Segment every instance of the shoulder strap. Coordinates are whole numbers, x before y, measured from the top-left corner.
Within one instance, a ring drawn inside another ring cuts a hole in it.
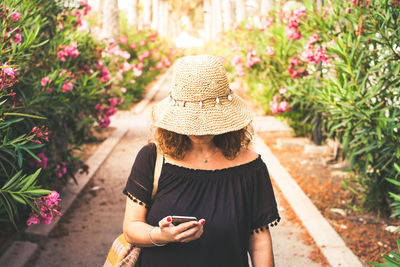
[[[158,187],[158,183],[161,172],[163,160],[163,155],[159,148],[157,144],[155,142],[156,148],[156,159],[154,172],[153,189],[151,199],[154,200]]]

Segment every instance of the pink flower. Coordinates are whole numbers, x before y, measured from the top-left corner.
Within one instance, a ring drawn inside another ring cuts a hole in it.
[[[249,48],[246,58],[246,62],[245,64],[247,68],[251,68],[256,64],[260,62],[262,60],[258,57],[256,57],[256,52],[253,47]]]
[[[305,46],[306,48],[311,46],[317,42],[319,42],[320,41],[318,37],[318,34],[313,34],[308,41]]]
[[[161,70],[164,66],[162,62],[161,61],[157,63],[155,68],[158,70]]]
[[[65,56],[67,57],[74,58],[78,57],[79,53],[78,49],[77,48],[77,44],[76,42],[72,42],[71,45],[67,45],[64,49]]]
[[[48,159],[43,152],[42,152],[37,155],[40,159],[41,160],[36,160],[36,166],[40,167],[41,168],[46,169],[47,167]]]
[[[283,95],[285,95],[287,91],[287,89],[281,86],[279,90],[279,93]]]
[[[122,70],[125,72],[131,69],[131,66],[128,62],[124,61],[123,65]]]
[[[266,47],[267,55],[267,56],[271,57],[274,56],[274,52],[273,48],[269,45]]]
[[[245,26],[245,29],[249,31],[252,31],[253,29],[252,25],[247,23]]]
[[[53,190],[50,194],[45,197],[44,198],[46,205],[50,208],[54,207],[54,206],[58,205],[59,201],[61,201],[59,193],[57,191]]]
[[[63,83],[62,90],[63,94],[64,93],[68,91],[71,91],[73,88],[73,84],[71,82],[67,81],[64,85]]]
[[[113,97],[115,98],[110,98],[108,99],[108,103],[113,107],[115,107],[116,106],[118,101],[117,98]]]
[[[285,112],[290,110],[289,105],[290,104],[286,101],[283,101],[279,103],[278,112],[281,113]]]
[[[100,104],[99,103],[95,105],[94,109],[95,109],[97,114],[100,114],[102,109]]]
[[[107,128],[109,126],[110,122],[110,120],[108,116],[104,115],[103,118],[103,120],[99,121],[98,122],[99,126],[102,128]]]
[[[12,22],[16,22],[20,20],[21,16],[22,15],[18,12],[15,12],[11,14],[11,19],[14,21]]]
[[[141,63],[143,61],[145,57],[142,55],[138,55],[138,59]]]
[[[149,71],[153,71],[154,69],[154,67],[150,66],[149,69]]]
[[[37,214],[32,214],[26,222],[28,226],[30,226],[34,224],[39,224],[41,222],[39,218],[39,215]]]
[[[270,109],[272,113],[278,113],[278,109],[279,105],[277,102],[272,101],[268,104],[270,104]]]
[[[264,17],[264,15],[261,19],[261,22],[265,28],[269,28],[272,24],[273,22],[273,18],[268,17]]]
[[[122,45],[127,45],[128,43],[128,36],[126,35],[122,36],[119,38],[120,43],[124,44]]]
[[[126,93],[127,89],[123,87],[120,89],[122,93]]]
[[[14,77],[16,76],[13,68],[11,67],[7,68],[7,67],[5,68],[1,68],[0,70],[3,72],[8,76],[12,78],[16,78]],[[7,63],[5,63],[1,66],[7,66]]]
[[[107,116],[111,116],[115,114],[117,110],[117,108],[115,107],[111,107],[113,108],[107,108],[104,110],[104,114]]]
[[[297,40],[301,38],[302,37],[301,33],[296,29],[298,28],[286,27],[285,26],[286,31],[286,35],[288,39],[293,40]]]
[[[139,43],[140,46],[144,46],[148,43],[147,42],[143,40]]]
[[[137,47],[135,43],[131,43],[133,44],[130,44],[130,48],[133,50],[135,50]]]
[[[41,83],[41,84],[44,88],[47,84],[51,83],[51,79],[47,77],[43,77],[45,78],[42,78]]]
[[[16,33],[13,37],[13,41],[18,44],[20,44],[22,40],[22,37],[20,33]]]
[[[151,53],[147,50],[146,49],[143,53],[144,58],[146,58],[150,57]]]
[[[64,51],[59,51],[58,50],[57,55],[62,62],[65,62],[66,60],[65,54]]]
[[[142,75],[142,70],[138,68],[134,68],[133,71],[135,77],[138,77]]]

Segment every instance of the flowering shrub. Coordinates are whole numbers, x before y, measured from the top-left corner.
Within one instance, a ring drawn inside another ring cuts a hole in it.
[[[395,162],[400,160],[399,122],[400,104],[399,78],[400,66],[400,34],[398,27],[400,8],[398,1],[392,0],[364,1],[330,1],[320,10],[316,10],[313,1],[296,2],[292,1],[278,5],[275,11],[236,26],[227,36],[231,51],[224,56],[232,58],[231,62],[237,75],[242,77],[248,86],[250,95],[263,104],[266,112],[271,112],[287,118],[297,134],[310,135],[318,145],[326,137],[335,138],[341,142],[343,147],[343,157],[347,157],[354,173],[353,190],[358,191],[366,207],[374,210],[378,205],[381,213],[388,214],[390,200],[388,196],[389,184],[384,178],[399,179],[400,175],[393,168]],[[245,64],[255,55],[255,64]],[[287,88],[284,95],[278,93],[281,87]]]
[[[174,60],[179,56],[176,47],[167,40],[161,39],[155,31],[148,29],[139,29],[135,27],[130,28],[126,27],[127,23],[123,19],[122,24],[120,40],[112,41],[106,51],[106,55],[112,58],[112,63],[110,67],[111,72],[116,74],[112,78],[118,91],[113,92],[123,98],[124,102],[119,104],[122,107],[128,108],[132,102],[137,101],[142,95],[146,86],[164,69],[170,67]]]
[[[49,187],[51,182],[59,180],[64,181],[75,173],[79,167],[85,168],[79,158],[74,157],[73,150],[79,147],[88,138],[90,129],[96,121],[100,121],[104,118],[96,112],[95,105],[100,104],[108,107],[111,95],[106,93],[110,86],[97,77],[96,66],[100,60],[104,45],[77,29],[82,21],[81,10],[87,10],[88,5],[83,1],[79,10],[66,7],[62,1],[47,1],[43,0],[19,1],[5,0],[0,5],[0,37],[2,41],[0,45],[0,105],[2,117],[0,124],[0,135],[3,141],[0,151],[0,220],[16,223],[22,212],[24,218],[29,212],[23,206],[31,207],[33,213],[27,223],[31,224],[41,222],[49,223],[54,215],[59,215],[58,208],[47,200],[58,193],[42,189],[40,185]],[[27,176],[22,173],[34,173]]]

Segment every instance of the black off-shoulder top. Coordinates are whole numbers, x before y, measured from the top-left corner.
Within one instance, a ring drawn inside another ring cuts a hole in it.
[[[280,219],[273,190],[267,168],[260,156],[253,161],[237,166],[216,170],[202,170],[183,167],[163,162],[157,193],[153,201],[151,201],[156,153],[156,148],[154,144],[148,144],[141,149],[137,155],[123,193],[139,204],[148,208],[147,221],[150,225],[158,226],[158,222],[163,218],[170,215],[191,216],[205,219],[204,232],[200,239],[187,243],[170,243],[162,247],[151,247],[142,249],[140,260],[140,267],[181,267],[185,266],[196,267],[241,267],[248,266],[247,254],[250,235],[255,234],[277,224]]]

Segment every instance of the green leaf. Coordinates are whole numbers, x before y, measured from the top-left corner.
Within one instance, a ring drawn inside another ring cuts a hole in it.
[[[30,190],[24,191],[24,193],[35,196],[41,196],[50,194],[51,192],[50,190],[42,189],[32,189]]]
[[[2,188],[3,189],[9,189],[7,188],[12,187],[13,183],[18,179],[22,172],[22,170],[21,170],[17,172],[11,179],[6,182]]]
[[[32,185],[33,185],[35,181],[41,170],[41,168],[39,168],[35,173],[30,175],[26,178],[26,183],[25,181],[24,185],[21,189],[21,191],[24,191]]]
[[[11,194],[12,197],[18,202],[24,205],[25,205],[27,204],[24,199],[19,196],[15,194]]]

